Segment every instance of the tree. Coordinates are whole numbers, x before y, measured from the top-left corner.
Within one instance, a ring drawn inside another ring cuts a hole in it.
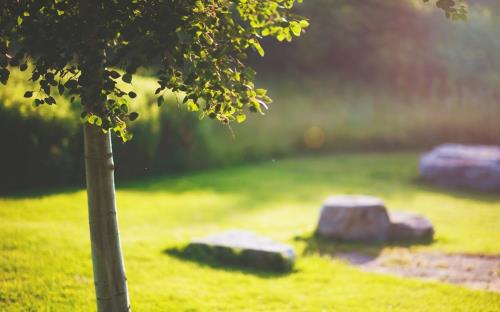
[[[81,99],[89,215],[93,265],[98,311],[130,311],[130,305],[117,225],[112,154],[110,136],[113,132],[126,142],[133,137],[127,129],[127,122],[137,119],[139,114],[129,111],[128,98],[136,98],[134,90],[121,88],[117,84],[118,79],[132,85],[133,75],[140,66],[151,66],[157,68],[158,87],[156,91],[158,106],[164,102],[162,93],[167,90],[184,92],[185,96],[183,102],[189,110],[199,112],[200,116],[215,119],[225,124],[235,121],[242,122],[246,119],[246,110],[262,114],[271,101],[265,90],[256,88],[254,82],[255,72],[244,63],[251,48],[263,57],[264,51],[260,44],[261,37],[272,36],[281,41],[291,41],[293,36],[299,36],[308,25],[306,20],[292,13],[294,4],[303,0],[145,0],[5,0],[0,2],[0,83],[7,84],[11,68],[17,67],[22,71],[29,70],[37,90],[26,90],[25,97],[32,98],[34,106],[57,104],[52,94],[56,92]],[[458,16],[462,9],[457,0],[438,0],[437,4],[451,17]]]
[[[309,23],[291,12],[296,0],[207,0],[107,0],[7,0],[0,3],[0,82],[6,84],[12,67],[18,67],[22,72],[29,69],[37,90],[26,90],[25,97],[31,98],[35,106],[57,104],[52,94],[57,93],[81,98],[89,216],[93,265],[98,311],[130,311],[130,305],[117,225],[112,153],[110,136],[113,132],[126,142],[133,137],[127,129],[127,122],[137,119],[139,114],[130,111],[126,100],[137,96],[133,90],[120,88],[117,84],[118,79],[132,85],[133,75],[140,66],[152,66],[158,69],[157,105],[161,105],[164,100],[162,94],[167,90],[184,92],[185,96],[183,101],[190,111],[198,111],[202,117],[212,118],[226,124],[234,121],[241,122],[246,119],[246,110],[262,113],[271,101],[264,89],[256,89],[253,83],[255,72],[244,65],[249,48],[263,56],[264,52],[259,42],[262,37],[272,36],[281,41],[300,35]]]

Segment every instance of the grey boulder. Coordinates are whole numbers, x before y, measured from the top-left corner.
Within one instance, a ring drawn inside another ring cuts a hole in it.
[[[378,198],[367,196],[362,196],[343,195],[328,197],[324,203],[321,211],[317,231],[317,235],[327,238],[350,241],[377,242],[382,242],[387,240],[390,227],[390,221],[384,203]]]
[[[224,264],[230,264],[271,271],[288,271],[292,269],[296,258],[294,249],[291,246],[277,242],[269,238],[257,235],[253,233],[239,230],[232,230],[202,238],[193,240],[187,247],[188,253],[204,256],[208,256],[212,259]]]
[[[422,216],[414,213],[404,212],[388,212],[383,201],[375,197],[359,195],[343,195],[328,197],[321,210],[319,221],[316,231],[317,235],[325,238],[343,241],[349,241],[370,243],[377,242],[428,242],[432,241],[434,233],[434,229],[431,222]]]
[[[468,145],[452,144],[444,144],[425,154],[421,157],[419,169],[422,178],[435,184],[450,187],[454,187],[465,188],[473,190],[490,192],[495,191],[500,191],[500,147],[494,146]]]

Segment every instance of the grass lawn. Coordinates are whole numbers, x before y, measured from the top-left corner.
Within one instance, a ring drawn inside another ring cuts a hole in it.
[[[364,193],[382,197],[391,209],[421,212],[430,218],[436,227],[436,240],[432,245],[410,247],[417,249],[431,249],[446,252],[500,254],[500,195],[479,195],[448,191],[419,184],[415,181],[417,154],[367,154],[331,156],[271,161],[255,165],[170,177],[149,179],[118,186],[119,221],[133,311],[371,311],[500,311],[500,293],[470,290],[463,287],[419,280],[367,273],[319,253],[311,241],[296,238],[310,236],[315,227],[320,207],[325,195],[341,193]],[[0,311],[95,311],[85,193],[82,189],[59,192],[0,198]],[[167,249],[183,246],[191,238],[231,228],[248,229],[294,245],[299,255],[294,271],[288,274],[272,274],[234,268],[228,269],[177,258],[166,253]]]

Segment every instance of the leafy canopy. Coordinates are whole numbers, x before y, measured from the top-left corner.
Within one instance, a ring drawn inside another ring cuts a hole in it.
[[[246,110],[262,113],[271,101],[265,90],[256,88],[254,84],[255,72],[244,64],[250,49],[264,57],[264,51],[260,42],[263,37],[274,37],[280,41],[291,41],[293,36],[299,36],[309,24],[307,20],[292,13],[293,6],[302,0],[50,0],[2,0],[0,4],[0,83],[6,84],[12,67],[17,67],[22,71],[31,69],[31,79],[38,89],[26,91],[25,98],[32,98],[35,106],[56,104],[55,92],[81,98],[83,106],[82,120],[100,127],[105,131],[111,129],[125,141],[131,139],[131,134],[127,132],[126,121],[137,119],[138,113],[129,111],[128,99],[136,97],[136,93],[117,84],[118,80],[131,84],[133,75],[140,66],[151,66],[157,69],[158,87],[156,91],[158,106],[164,102],[163,93],[167,90],[180,91],[186,94],[183,101],[190,111],[198,111],[201,117],[208,117],[226,123],[235,120],[242,123],[246,118]],[[436,4],[451,18],[460,18],[466,12],[461,0],[437,0]]]
[[[111,0],[104,1],[83,0],[7,0],[0,3],[0,82],[6,85],[11,67],[32,71],[31,80],[37,83],[38,90],[30,90],[25,93],[25,98],[33,98],[33,105],[56,104],[54,92],[81,97],[83,106],[82,120],[114,131],[125,141],[132,137],[126,130],[125,120],[135,120],[139,114],[129,111],[127,99],[136,97],[136,93],[119,86],[117,80],[132,84],[133,75],[140,66],[152,66],[157,69],[158,87],[156,91],[158,106],[164,102],[162,94],[167,90],[180,91],[185,94],[184,101],[190,111],[199,111],[202,117],[207,116],[227,123],[233,120],[245,121],[245,109],[261,113],[271,101],[264,89],[257,89],[253,83],[255,72],[243,64],[251,48],[263,57],[264,51],[259,41],[264,37],[271,36],[281,40],[291,41],[293,36],[299,36],[308,25],[307,21],[291,12],[296,0]]]

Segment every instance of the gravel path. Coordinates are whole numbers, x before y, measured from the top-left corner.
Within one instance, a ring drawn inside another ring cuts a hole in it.
[[[434,252],[424,253],[413,252],[403,248],[399,248],[383,252],[376,257],[354,252],[344,253],[336,253],[333,257],[343,259],[365,271],[389,274],[406,277],[415,277],[462,285],[476,289],[500,292],[500,256],[473,255],[459,254],[446,254]]]

